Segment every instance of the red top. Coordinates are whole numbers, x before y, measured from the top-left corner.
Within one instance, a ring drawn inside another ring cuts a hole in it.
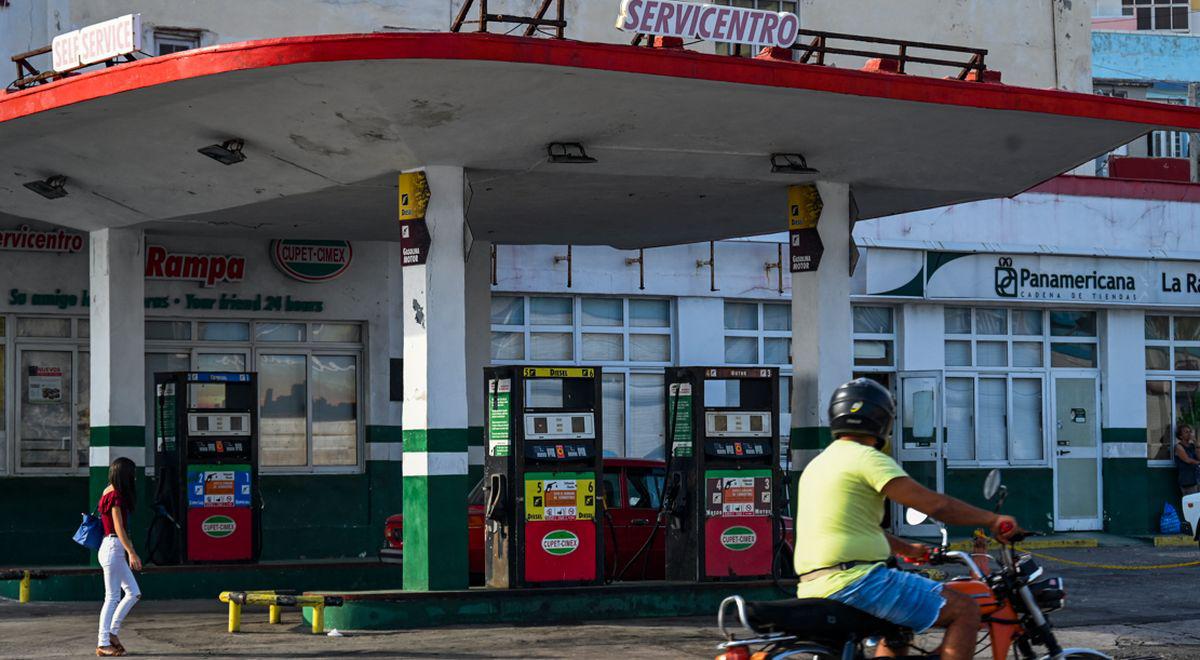
[[[112,513],[112,510],[116,507],[120,507],[122,511],[124,519],[128,522],[129,510],[123,501],[119,493],[114,489],[102,495],[98,504],[98,510],[102,524],[103,529],[105,536],[116,534],[116,527]]]

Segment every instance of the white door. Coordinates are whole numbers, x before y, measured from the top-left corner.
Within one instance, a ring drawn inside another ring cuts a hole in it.
[[[942,493],[944,474],[942,407],[942,378],[940,372],[901,372],[899,376],[899,423],[893,433],[893,449],[896,459],[913,479],[932,490]],[[903,507],[893,504],[893,527],[899,534],[907,536],[938,536],[938,528],[932,520],[913,527],[905,522]]]
[[[1099,447],[1098,381],[1095,375],[1078,375],[1056,374],[1054,378],[1054,417],[1052,450],[1054,459],[1055,503],[1055,530],[1098,530],[1102,529],[1101,486]]]

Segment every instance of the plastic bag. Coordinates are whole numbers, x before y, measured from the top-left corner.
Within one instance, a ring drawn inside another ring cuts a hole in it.
[[[1160,532],[1163,534],[1169,534],[1173,535],[1181,533],[1182,527],[1179,515],[1175,508],[1169,503],[1165,503],[1163,512],[1160,518]]]

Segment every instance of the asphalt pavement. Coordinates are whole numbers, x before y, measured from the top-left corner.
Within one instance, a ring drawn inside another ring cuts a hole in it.
[[[567,625],[447,627],[429,630],[374,632],[345,631],[344,636],[312,636],[295,611],[286,611],[283,626],[268,626],[265,609],[247,608],[243,615],[243,632],[234,636],[225,632],[225,609],[215,598],[211,601],[142,601],[131,614],[121,638],[132,656],[154,658],[230,657],[247,658],[319,657],[486,658],[714,658],[719,640],[713,618],[589,622]],[[1123,547],[1041,549],[1037,553],[1073,561],[1121,568],[1082,567],[1041,559],[1047,574],[1065,577],[1068,594],[1067,608],[1051,616],[1064,645],[1094,647],[1120,658],[1200,658],[1200,566],[1138,570],[1140,566],[1200,562],[1200,550],[1194,547],[1166,548],[1138,545]],[[94,653],[99,597],[92,603],[18,603],[0,600],[0,658],[81,657]]]

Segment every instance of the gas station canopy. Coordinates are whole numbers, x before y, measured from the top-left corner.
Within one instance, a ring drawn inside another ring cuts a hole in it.
[[[787,185],[819,179],[850,184],[861,219],[1018,193],[1159,127],[1200,131],[1200,110],[1058,91],[650,48],[476,34],[386,34],[304,37],[237,43],[141,60],[0,96],[0,208],[3,214],[81,229],[135,225],[161,232],[197,233],[212,229],[237,234],[396,241],[396,172],[425,165],[460,165],[468,169],[469,222],[476,237],[512,244],[600,244],[631,248],[770,233],[782,229]],[[244,139],[245,161],[224,167],[196,150],[231,139]],[[548,163],[547,144],[580,142],[596,163]],[[22,184],[56,175],[67,176],[67,197],[45,200]],[[772,173],[772,153],[801,153],[816,174]]]

